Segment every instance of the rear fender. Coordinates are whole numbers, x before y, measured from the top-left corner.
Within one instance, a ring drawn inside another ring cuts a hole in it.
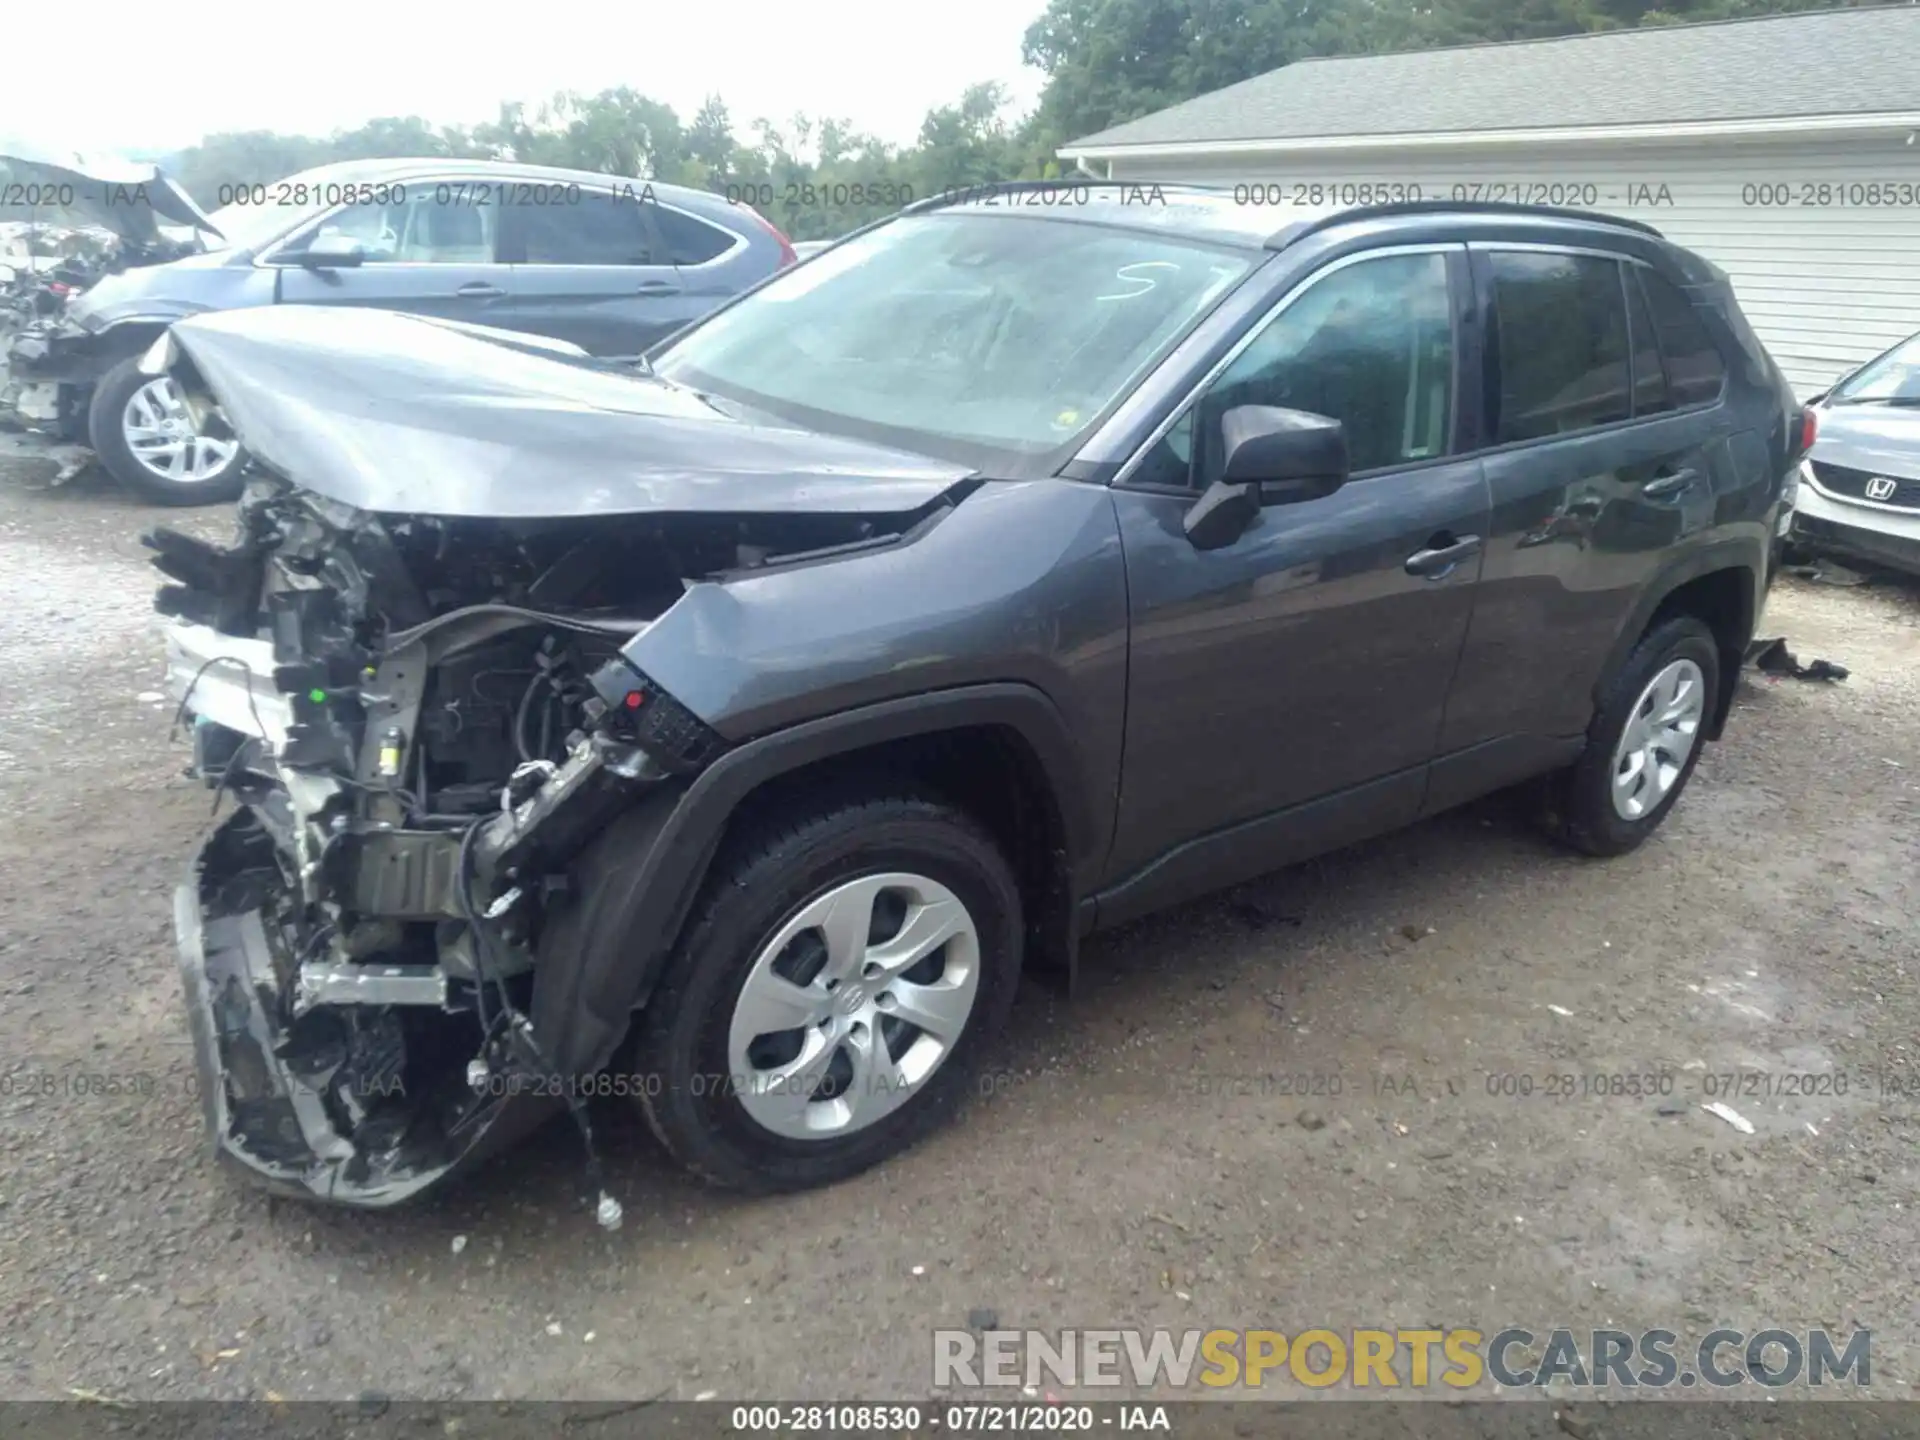
[[[1741,574],[1742,608],[1734,623],[1735,634],[1722,636],[1722,677],[1705,737],[1719,739],[1737,688],[1739,666],[1751,639],[1762,604],[1768,567],[1768,542],[1762,540],[1728,539],[1678,557],[1644,590],[1618,633],[1594,687],[1594,705],[1599,706],[1601,692],[1621,667],[1662,608],[1684,585],[1705,575],[1730,570]]]

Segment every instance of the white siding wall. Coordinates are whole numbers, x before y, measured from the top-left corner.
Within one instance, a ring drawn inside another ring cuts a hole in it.
[[[1598,188],[1596,208],[1644,220],[1727,270],[1747,316],[1802,396],[1827,387],[1839,374],[1920,329],[1920,147],[1898,139],[1854,138],[1791,143],[1695,143],[1680,147],[1610,145],[1531,147],[1511,153],[1402,150],[1400,157],[1361,151],[1322,159],[1228,158],[1113,161],[1115,178],[1255,183],[1279,182],[1289,203],[1293,184],[1417,182],[1427,198],[1449,198],[1455,185],[1506,181]],[[1873,183],[1907,187],[1907,204],[1865,204],[1848,190]],[[1275,228],[1331,208],[1286,203],[1274,208]],[[1784,187],[1792,204],[1750,204],[1759,185]],[[1825,185],[1840,203],[1802,203],[1804,189]],[[1664,185],[1670,202],[1647,204],[1642,186],[1657,192]],[[1573,204],[1593,198],[1574,191]]]

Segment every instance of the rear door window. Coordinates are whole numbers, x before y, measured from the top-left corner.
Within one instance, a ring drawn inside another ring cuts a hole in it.
[[[524,203],[514,206],[521,262],[537,265],[607,266],[646,266],[666,263],[649,215],[655,208],[650,202],[613,194],[584,191],[567,203]]]
[[[1495,317],[1487,353],[1493,444],[1556,437],[1630,418],[1630,400],[1626,305],[1618,261],[1605,257],[1553,252],[1494,251],[1483,254],[1484,274],[1490,282]]]
[[[1651,314],[1652,323],[1663,356],[1672,404],[1680,407],[1713,401],[1720,395],[1726,372],[1723,360],[1696,308],[1673,282],[1651,270],[1634,266]]]

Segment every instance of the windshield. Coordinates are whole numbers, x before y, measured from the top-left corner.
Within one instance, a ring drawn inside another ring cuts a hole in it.
[[[823,429],[880,430],[907,447],[978,463],[977,451],[1028,458],[1059,450],[1127,392],[1189,326],[1250,270],[1257,256],[1156,234],[1081,223],[945,213],[903,218],[815,257],[694,330],[654,359],[656,372],[666,379]]]
[[[1863,368],[1835,390],[1830,404],[1878,403],[1920,406],[1920,334],[1916,334]]]

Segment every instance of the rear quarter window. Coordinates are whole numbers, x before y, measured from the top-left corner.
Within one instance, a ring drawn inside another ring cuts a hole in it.
[[[654,217],[656,228],[667,250],[669,263],[679,266],[696,265],[718,258],[734,246],[738,238],[734,233],[662,204],[655,208]]]
[[[1652,324],[1665,364],[1669,401],[1681,407],[1713,401],[1721,391],[1726,373],[1725,363],[1693,304],[1674,284],[1654,271],[1635,266],[1651,315]]]

